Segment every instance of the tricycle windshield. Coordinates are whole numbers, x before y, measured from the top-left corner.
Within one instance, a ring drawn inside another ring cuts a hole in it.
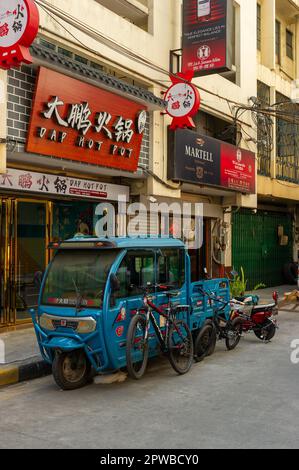
[[[72,250],[62,250],[57,253],[49,269],[42,293],[42,305],[71,306],[90,308],[102,308],[103,296],[108,275],[112,265],[120,251],[114,249],[104,250],[93,250],[76,249]]]

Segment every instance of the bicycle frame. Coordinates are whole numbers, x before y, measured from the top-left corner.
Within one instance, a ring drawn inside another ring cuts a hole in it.
[[[148,338],[150,321],[154,328],[155,332],[160,344],[163,353],[167,352],[167,348],[169,333],[169,328],[171,320],[170,319],[170,315],[165,315],[164,312],[153,304],[153,303],[146,298],[145,302],[147,307],[146,320],[146,331],[145,340],[149,339]],[[165,325],[166,329],[165,338],[160,327],[159,326],[153,313],[155,310],[159,315],[164,317],[167,320]],[[169,311],[171,308],[169,305]]]

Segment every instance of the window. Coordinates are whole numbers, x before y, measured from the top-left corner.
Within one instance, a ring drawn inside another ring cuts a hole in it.
[[[276,120],[276,137],[277,141],[276,176],[277,178],[298,184],[299,180],[299,126],[297,123],[296,117],[299,112],[299,105],[291,102],[289,98],[279,93],[277,93],[276,99],[278,104],[277,107],[280,113],[280,118]]]
[[[88,60],[87,59],[77,55],[74,56],[74,57],[77,62],[87,65],[88,64]]]
[[[287,30],[286,30],[286,53],[287,57],[288,57],[293,60],[294,58],[293,41],[293,34],[291,31]]]
[[[151,283],[154,286],[156,282],[155,275],[155,253],[151,250],[146,251],[134,251],[129,252],[123,261],[117,273],[117,277],[120,283],[120,291],[116,292],[114,297],[119,298],[124,298],[142,294],[135,286],[144,287]]]
[[[66,306],[73,306],[77,305],[83,307],[97,308],[102,306],[105,287],[107,279],[110,269],[118,254],[118,250],[99,250],[95,251],[91,250],[60,251],[55,257],[47,276],[43,293],[43,304],[47,305]]]
[[[260,52],[261,50],[261,5],[259,4],[257,4],[257,48]]]
[[[40,39],[40,45],[41,45],[46,48],[52,50],[56,50],[56,46],[53,44],[43,39]]]
[[[58,48],[58,53],[59,53],[67,57],[71,58],[73,57],[73,53],[70,51],[66,49],[59,47]]]
[[[275,42],[276,58],[276,62],[279,64],[281,64],[281,23],[277,20],[276,19],[275,28]]]
[[[257,133],[258,145],[257,143],[258,151],[258,173],[264,176],[270,176],[271,156],[271,152],[269,143],[273,136],[273,127],[270,123],[270,117],[268,120],[266,116],[261,114],[262,115],[256,115]],[[265,107],[270,106],[271,99],[270,96],[270,87],[262,82],[258,81],[257,84],[257,96],[261,107]]]
[[[144,30],[148,32],[149,26],[149,0],[95,0],[100,4],[131,23]]]
[[[185,251],[181,249],[164,249],[158,254],[157,267],[158,265],[157,276],[157,280],[158,284],[166,285],[174,289],[180,288],[184,285],[185,281]]]

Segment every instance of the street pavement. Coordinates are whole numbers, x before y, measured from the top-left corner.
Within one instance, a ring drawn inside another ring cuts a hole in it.
[[[31,448],[146,449],[283,448],[299,448],[298,424],[299,420],[299,366],[291,363],[291,342],[299,337],[299,312],[280,312],[280,328],[272,342],[268,344],[261,343],[253,334],[244,336],[235,352],[227,352],[223,343],[218,343],[215,354],[199,364],[195,364],[188,374],[179,378],[165,359],[158,359],[152,363],[143,379],[138,382],[128,379],[122,383],[91,385],[73,392],[63,392],[58,389],[51,376],[0,389],[0,448]]]

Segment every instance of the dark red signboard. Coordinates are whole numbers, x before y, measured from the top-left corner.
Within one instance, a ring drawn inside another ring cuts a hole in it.
[[[113,93],[45,68],[40,68],[29,130],[26,150],[30,152],[93,164],[133,172],[137,170],[142,141],[147,119],[146,107]]]
[[[20,66],[22,62],[31,63],[32,59],[29,51],[29,47],[34,40],[37,34],[39,26],[39,13],[36,5],[33,0],[0,0],[0,68],[7,69]]]
[[[229,144],[221,143],[221,186],[224,187],[245,193],[255,193],[255,154],[249,151],[235,147]]]
[[[256,162],[254,153],[201,134],[186,129],[173,132],[169,132],[169,136],[168,175],[169,179],[191,183],[220,187],[243,193],[251,194],[255,194],[256,190]]]
[[[192,70],[196,76],[199,76],[231,70],[232,64],[233,32],[233,7],[232,0],[183,0],[183,62],[182,71]]]

